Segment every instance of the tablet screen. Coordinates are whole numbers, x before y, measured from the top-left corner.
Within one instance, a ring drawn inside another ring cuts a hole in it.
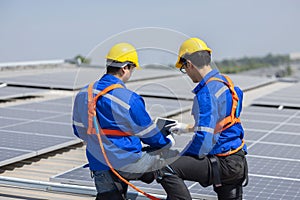
[[[177,123],[177,120],[168,119],[164,118],[159,118],[159,116],[156,120],[157,127],[159,128],[162,133],[166,136],[170,134],[169,130],[171,126],[169,127],[164,127],[167,125]]]

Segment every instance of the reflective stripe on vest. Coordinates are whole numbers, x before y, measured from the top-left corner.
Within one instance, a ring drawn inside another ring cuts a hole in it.
[[[239,98],[234,88],[234,85],[232,81],[228,76],[224,75],[222,75],[227,81],[227,82],[221,79],[214,77],[213,77],[208,80],[207,80],[206,84],[212,81],[218,81],[224,83],[229,89],[232,95],[232,107],[230,115],[226,117],[218,122],[217,123],[215,128],[214,133],[219,133],[223,131],[237,123],[240,123],[240,118],[237,118],[235,114],[236,112],[237,107]],[[237,149],[228,151],[229,152],[218,154],[215,155],[219,156],[227,156],[235,153],[242,149],[245,143],[243,138],[242,140],[242,143]],[[222,91],[224,91],[224,88],[221,88]],[[219,92],[218,95],[219,96],[220,96]],[[220,92],[220,91],[221,90],[217,91]]]

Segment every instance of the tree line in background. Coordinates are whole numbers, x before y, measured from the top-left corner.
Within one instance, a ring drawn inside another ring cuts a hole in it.
[[[269,67],[280,67],[285,69],[280,69],[276,75],[277,76],[289,76],[292,74],[292,70],[290,66],[290,62],[291,62],[289,55],[273,55],[270,53],[263,57],[245,57],[237,59],[224,59],[220,61],[214,61],[221,73],[229,74],[232,73],[237,73],[250,70]],[[73,58],[68,61],[75,64],[90,64],[91,60],[81,55],[78,55]],[[159,67],[161,69],[161,65],[148,65],[143,67],[148,68],[155,68]],[[174,69],[174,64],[171,64],[167,66]]]
[[[217,61],[215,62],[219,69],[222,73],[238,73],[244,71],[268,67],[274,67],[285,66],[288,74],[285,75],[290,75],[291,71],[290,64],[290,59],[289,55],[275,55],[269,54],[263,57],[245,57],[238,59],[225,59],[221,61]]]

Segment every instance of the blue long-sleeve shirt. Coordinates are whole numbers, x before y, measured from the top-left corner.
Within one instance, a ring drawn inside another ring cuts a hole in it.
[[[214,133],[217,122],[230,115],[232,107],[232,96],[228,87],[223,83],[219,81],[211,81],[206,83],[212,76],[224,80],[226,83],[226,80],[217,70],[213,70],[208,73],[194,89],[193,91],[195,94],[192,111],[192,114],[195,120],[195,134],[191,142],[189,143],[184,151],[184,155],[198,156],[210,154],[213,155],[227,152],[238,148],[242,144],[242,140],[244,137],[244,131],[241,124],[237,123],[221,132],[222,133]],[[243,92],[237,87],[234,88],[238,95],[240,103],[242,102]],[[242,106],[238,106],[238,113],[240,113]],[[246,145],[242,148],[246,151],[247,149]]]
[[[113,84],[121,84],[124,88],[116,88],[98,99],[96,106],[96,111],[99,124],[102,129],[116,130],[131,133],[131,136],[102,136],[105,150],[108,157],[114,168],[117,169],[128,164],[133,163],[140,159],[142,154],[142,142],[151,146],[159,148],[171,146],[170,140],[166,138],[152,121],[149,115],[145,109],[145,103],[141,96],[127,89],[122,81],[114,76],[113,75],[105,74],[99,81],[95,82],[93,92],[95,94]],[[86,153],[89,164],[91,170],[107,170],[109,169],[104,160],[96,134],[87,135],[88,119],[88,107],[87,102],[88,100],[87,85],[77,94],[74,102],[73,113],[73,126],[74,134],[85,141],[86,141],[87,145]]]

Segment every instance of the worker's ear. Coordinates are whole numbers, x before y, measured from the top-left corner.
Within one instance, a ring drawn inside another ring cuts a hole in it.
[[[125,71],[125,69],[124,68],[120,68],[117,72],[117,75],[121,77],[124,75]]]
[[[191,68],[193,65],[190,60],[185,61],[187,62],[186,66],[187,68]]]

